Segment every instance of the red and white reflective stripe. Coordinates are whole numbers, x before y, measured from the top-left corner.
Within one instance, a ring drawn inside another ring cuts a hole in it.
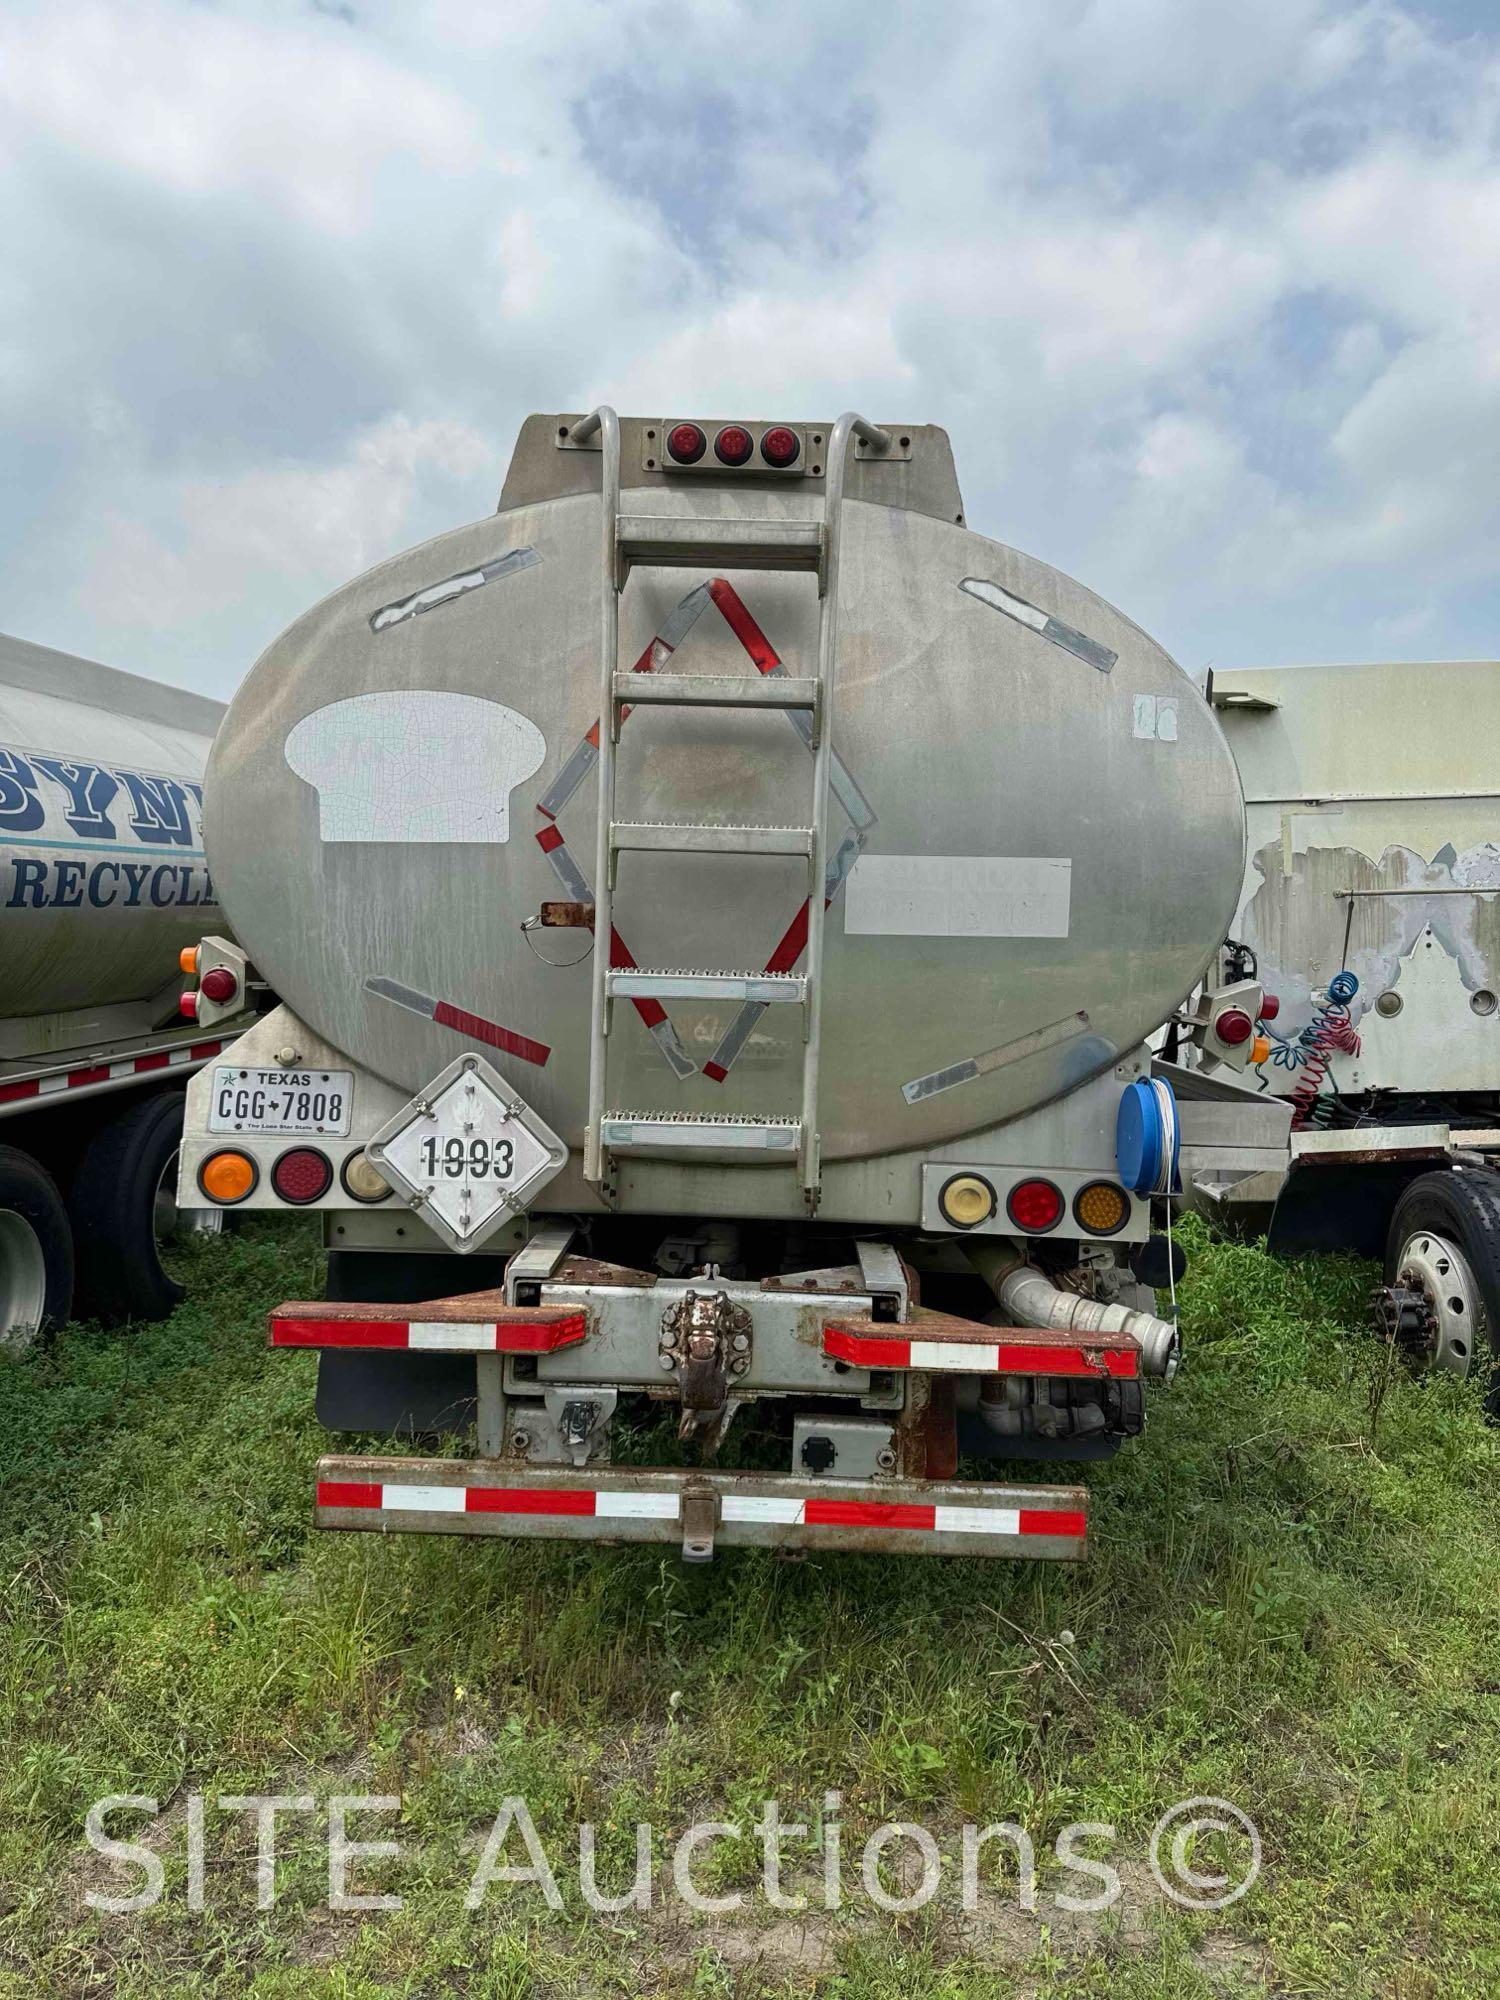
[[[384,976],[369,976],[364,981],[365,990],[461,1034],[541,1067],[547,1063],[551,1053],[549,1045]]]
[[[391,1349],[438,1352],[547,1353],[582,1340],[587,1335],[587,1317],[580,1311],[543,1319],[473,1322],[271,1316],[271,1345],[318,1348]]]
[[[903,1503],[787,1496],[724,1496],[721,1515],[726,1524],[736,1522],[794,1526],[838,1526],[1012,1535],[1033,1534],[1083,1537],[1088,1523],[1084,1511],[924,1503]]]
[[[855,1500],[815,1497],[725,1494],[720,1505],[722,1525],[817,1527],[1083,1539],[1088,1519],[1084,1510]],[[397,1513],[504,1514],[677,1521],[680,1517],[679,1495],[669,1492],[320,1481],[317,1486],[317,1506]]]
[[[681,1510],[675,1493],[573,1489],[331,1482],[318,1482],[316,1503],[321,1507],[351,1507],[393,1512],[499,1513],[607,1518],[646,1518],[676,1521]]]
[[[1009,1373],[1066,1377],[1106,1377],[1132,1379],[1139,1375],[1139,1352],[1134,1346],[1117,1348],[1006,1341],[974,1342],[890,1338],[863,1336],[831,1324],[823,1329],[823,1351],[830,1357],[859,1367],[971,1373]]]
[[[104,1083],[206,1061],[219,1054],[229,1044],[224,1041],[212,1041],[156,1051],[146,1054],[0,1084],[0,1104],[47,1097],[82,1088],[96,1088]]]

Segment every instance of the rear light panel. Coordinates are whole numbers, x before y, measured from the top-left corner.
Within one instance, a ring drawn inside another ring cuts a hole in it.
[[[712,427],[686,419],[647,424],[642,433],[642,468],[651,473],[788,477],[821,476],[824,432],[786,423],[727,423]]]

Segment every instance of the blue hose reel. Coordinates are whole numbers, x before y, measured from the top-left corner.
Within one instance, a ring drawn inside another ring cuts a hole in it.
[[[1122,1094],[1116,1124],[1116,1160],[1120,1180],[1136,1195],[1168,1195],[1180,1192],[1180,1126],[1174,1093],[1169,1082],[1155,1077],[1140,1079],[1128,1086]]]

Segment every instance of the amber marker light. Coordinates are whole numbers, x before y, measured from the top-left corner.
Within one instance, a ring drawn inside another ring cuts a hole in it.
[[[238,1151],[226,1151],[212,1155],[201,1164],[197,1176],[200,1192],[219,1205],[233,1205],[242,1201],[254,1191],[259,1179],[259,1171],[253,1159]]]

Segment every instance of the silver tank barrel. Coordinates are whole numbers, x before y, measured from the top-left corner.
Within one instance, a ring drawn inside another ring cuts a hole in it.
[[[169,984],[179,948],[222,926],[203,853],[201,800],[202,773],[224,706],[212,700],[0,634],[0,1019],[109,1006],[147,998]]]
[[[825,1160],[874,1159],[975,1134],[1068,1092],[1140,1044],[1192,989],[1226,933],[1241,881],[1245,819],[1236,772],[1217,719],[1181,668],[1121,612],[1069,576],[965,526],[945,435],[929,426],[892,426],[893,464],[852,456],[842,535],[827,855],[820,1121]],[[209,764],[207,848],[233,930],[286,1003],[340,1051],[403,1091],[417,1091],[477,1035],[542,1117],[576,1149],[587,1117],[590,1029],[588,933],[532,929],[543,903],[594,899],[601,594],[599,450],[569,446],[566,418],[537,416],[523,430],[501,512],[393,558],[327,597],[270,646],[234,699]],[[807,864],[769,832],[808,826],[814,763],[809,715],[789,708],[682,704],[632,704],[617,749],[616,817],[633,825],[613,890],[614,966],[794,974],[807,928]],[[609,1107],[621,1113],[797,1117],[803,1007],[764,982],[737,995],[683,981],[612,1002]],[[818,577],[759,568],[635,568],[619,608],[619,667],[680,676],[808,676],[818,633]],[[790,547],[822,520],[824,480],[664,477],[651,421],[621,418],[622,510],[637,537],[690,548],[728,517]],[[673,827],[750,828],[755,852],[683,851]],[[683,1207],[699,1206],[707,1161],[683,1181]]]

